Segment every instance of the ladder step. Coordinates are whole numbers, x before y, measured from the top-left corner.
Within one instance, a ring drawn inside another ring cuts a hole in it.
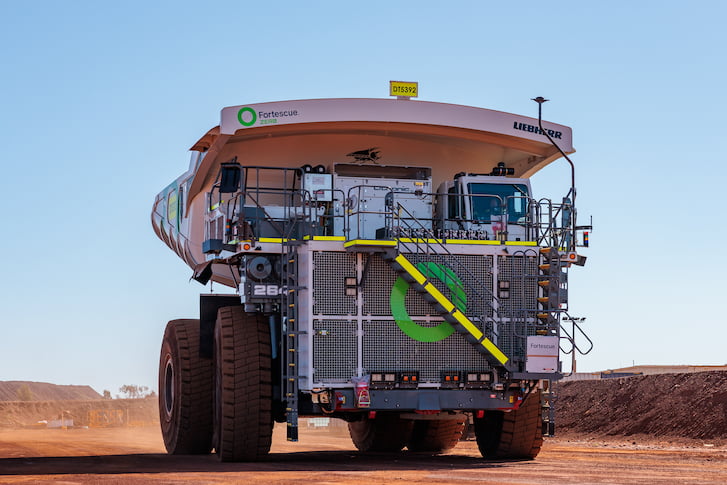
[[[293,426],[289,424],[287,430],[287,441],[297,442],[298,440],[298,428],[297,424]]]

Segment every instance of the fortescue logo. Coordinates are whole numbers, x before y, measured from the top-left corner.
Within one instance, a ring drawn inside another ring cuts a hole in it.
[[[544,134],[542,130],[537,126],[522,123],[515,121],[513,127],[514,129],[538,134]],[[562,132],[553,130],[547,129],[547,134],[552,138],[562,139]]]
[[[298,110],[271,111],[267,112],[260,111],[256,112],[252,107],[243,107],[238,112],[238,120],[242,126],[249,127],[255,125],[259,118],[260,121],[259,125],[271,124],[275,124],[278,122],[278,118],[287,117],[295,117],[299,116]]]

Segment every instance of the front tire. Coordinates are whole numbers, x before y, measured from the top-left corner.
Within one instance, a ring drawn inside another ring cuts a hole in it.
[[[271,446],[273,426],[272,413],[272,367],[270,328],[267,319],[261,315],[245,312],[243,307],[226,307],[219,310],[215,330],[215,447],[220,461],[256,461],[268,454]]]
[[[212,397],[213,365],[212,360],[199,357],[199,320],[193,319],[171,320],[166,327],[161,350],[159,370],[159,407],[161,431],[167,452],[171,454],[208,454],[212,448]]]

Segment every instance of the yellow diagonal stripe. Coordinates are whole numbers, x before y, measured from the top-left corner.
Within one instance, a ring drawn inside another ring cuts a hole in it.
[[[449,313],[455,308],[454,304],[441,293],[432,283],[428,282],[424,287],[425,291],[427,291],[438,303],[444,307],[445,311]]]
[[[481,343],[483,347],[489,351],[500,363],[504,365],[508,362],[509,358],[491,341],[489,339],[485,338]]]
[[[400,254],[393,259],[414,278],[417,283],[423,285],[424,290],[430,294],[436,301],[446,309],[468,333],[478,340],[481,345],[503,365],[507,363],[509,359],[493,342],[484,336],[483,332],[478,329],[464,313],[463,313],[430,282],[425,277],[404,255]]]
[[[409,262],[407,258],[400,254],[401,255],[396,256],[395,261],[408,273],[414,278],[417,283],[422,284],[426,283],[426,277],[417,269]]]
[[[483,334],[463,313],[456,309],[452,314],[452,315],[470,334],[478,340],[482,338]]]

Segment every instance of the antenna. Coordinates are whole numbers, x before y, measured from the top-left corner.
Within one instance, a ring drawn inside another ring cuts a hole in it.
[[[571,168],[571,189],[566,197],[571,196],[571,204],[574,209],[575,207],[576,196],[575,179],[575,167],[573,162],[568,156],[556,143],[551,137],[546,130],[543,129],[542,122],[542,105],[549,100],[542,97],[542,95],[531,99],[538,103],[538,121],[541,134],[545,135],[549,141],[561,154],[568,162]],[[572,230],[573,244],[575,244],[576,236],[575,219],[572,222]]]

